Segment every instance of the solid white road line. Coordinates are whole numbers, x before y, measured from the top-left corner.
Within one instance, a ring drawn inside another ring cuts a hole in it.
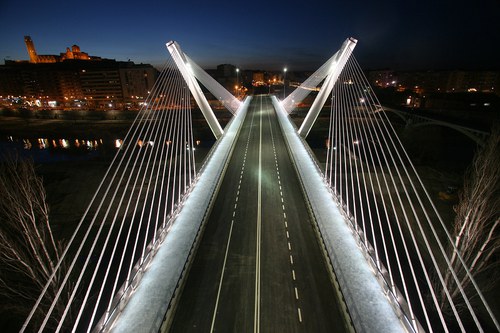
[[[215,306],[213,314],[210,332],[213,332],[214,328],[215,321],[217,313],[218,306],[220,294],[224,276],[225,269],[228,253],[229,248],[231,240],[232,232],[233,229],[234,219],[232,219],[226,248],[222,271],[217,294]],[[233,215],[234,217],[234,213],[233,211]]]
[[[261,185],[262,179],[262,112],[263,112],[261,103],[260,116],[260,123],[259,146],[259,160],[258,183],[258,189],[257,222],[256,261],[256,269],[255,292],[255,301],[254,324],[254,332],[256,333],[260,332],[260,256],[261,234],[261,217],[262,209],[261,205],[262,197],[262,189]],[[261,102],[262,104],[262,97]]]

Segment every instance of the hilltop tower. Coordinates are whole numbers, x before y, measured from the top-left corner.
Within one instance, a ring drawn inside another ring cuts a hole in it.
[[[24,36],[24,40],[27,48],[31,63],[37,63],[38,61],[38,56],[33,42],[30,36]]]

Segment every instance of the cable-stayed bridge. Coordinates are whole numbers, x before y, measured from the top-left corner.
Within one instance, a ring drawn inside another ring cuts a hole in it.
[[[274,96],[260,95],[238,100],[206,73],[173,42],[166,44],[171,56],[113,160],[52,274],[22,329],[39,331],[192,332],[329,332],[333,331],[364,332],[482,331],[500,328],[497,320],[457,248],[458,239],[453,239],[392,127],[352,53],[357,41],[351,38],[346,40],[338,51],[308,79],[281,102]],[[319,163],[305,140],[328,99],[330,115],[326,162]],[[196,144],[192,122],[192,98],[201,111],[217,141],[201,165],[196,159]],[[320,90],[299,129],[290,120],[289,114],[319,85]],[[232,115],[231,121],[222,128],[200,85],[206,88]]]

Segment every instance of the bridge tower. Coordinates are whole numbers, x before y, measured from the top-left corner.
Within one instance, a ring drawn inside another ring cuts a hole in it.
[[[357,43],[357,40],[353,38],[348,38],[343,44],[340,50],[336,54],[336,58],[330,66],[329,73],[325,80],[319,93],[315,99],[302,124],[298,132],[302,137],[306,137],[311,129],[319,114],[326,100],[345,65]]]
[[[215,137],[218,139],[222,136],[224,132],[215,116],[196,79],[193,74],[193,71],[180,47],[176,41],[172,41],[166,44],[166,45],[189,88],[191,92],[202,112],[207,122]]]

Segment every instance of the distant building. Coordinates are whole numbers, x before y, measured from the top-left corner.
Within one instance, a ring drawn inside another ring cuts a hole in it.
[[[86,53],[81,51],[79,45],[73,45],[71,49],[68,47],[64,53],[60,53],[60,55],[38,55],[33,41],[30,36],[25,36],[24,39],[27,49],[30,60],[28,61],[31,63],[52,63],[61,62],[67,60],[75,59],[82,60],[100,60],[100,57],[91,57]]]
[[[229,64],[222,64],[217,66],[217,75],[219,78],[223,78],[236,77],[236,66]]]
[[[368,76],[369,82],[376,86],[385,88],[386,87],[391,87],[396,86],[397,82],[394,71],[392,70],[372,70],[374,71],[369,71]]]
[[[442,112],[454,112],[455,115],[461,112],[465,115],[461,118],[472,117],[466,113],[483,114],[491,114],[496,113],[497,118],[500,104],[500,71],[476,71],[454,70],[430,71],[404,71],[378,70],[368,72],[367,76],[372,86],[378,87],[377,96],[384,105],[400,106],[410,108],[418,108]]]
[[[74,45],[59,56],[51,55],[38,55],[30,37],[26,36],[25,41],[31,61],[6,61],[4,66],[0,66],[0,96],[12,96],[21,97],[26,100],[29,105],[34,101],[41,107],[53,106],[70,108],[79,107],[98,109],[121,108],[135,108],[146,99],[153,86],[158,74],[157,70],[149,64],[136,64],[130,61],[124,62],[90,56],[86,53],[80,51],[78,46]]]
[[[265,84],[264,73],[265,72],[253,72],[252,79],[252,84],[256,86],[260,86]]]
[[[384,88],[391,87],[396,87],[399,91],[410,90],[420,93],[447,92],[484,92],[500,94],[500,71],[473,71],[457,70],[435,71],[405,71],[378,70],[374,71],[369,71],[367,76],[372,85]]]

